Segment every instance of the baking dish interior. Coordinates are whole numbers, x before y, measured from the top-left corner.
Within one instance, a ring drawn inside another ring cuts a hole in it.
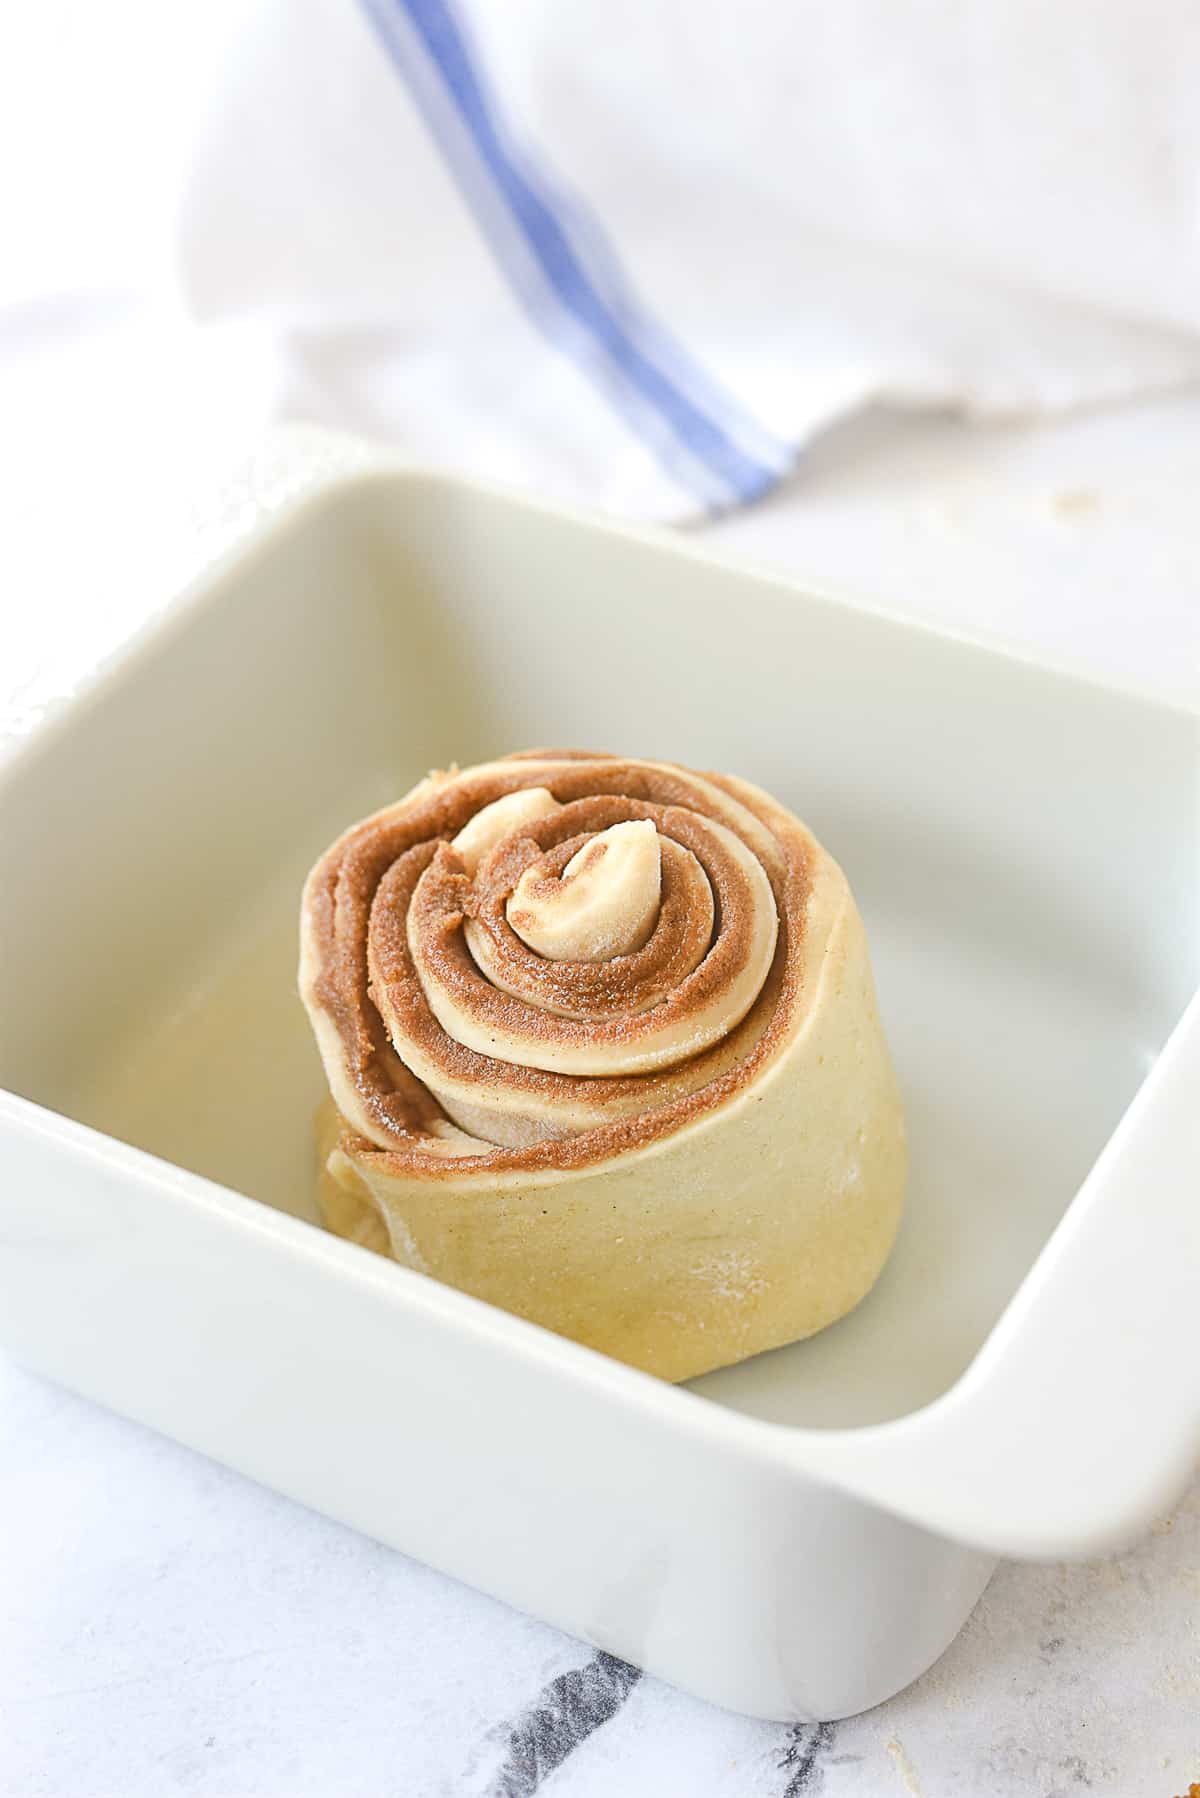
[[[278,1208],[314,1219],[311,1119],[324,1085],[294,988],[296,899],[306,866],[342,826],[398,794],[428,769],[538,743],[606,748],[742,772],[804,815],[847,869],[868,926],[884,1017],[906,1097],[912,1140],[912,1190],[900,1242],[880,1285],[854,1315],[818,1338],[695,1382],[710,1401],[785,1423],[839,1428],[901,1416],[945,1392],[975,1356],[1149,1068],[1197,981],[1196,724],[1191,716],[797,591],[655,539],[622,533],[435,477],[382,472],[351,480],[304,503],[210,581],[14,761],[0,793],[6,864],[0,1080],[25,1096]]]

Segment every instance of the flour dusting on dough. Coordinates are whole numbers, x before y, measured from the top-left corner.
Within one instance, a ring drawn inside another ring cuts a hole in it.
[[[757,1262],[744,1249],[731,1248],[705,1258],[695,1264],[695,1275],[720,1298],[736,1302],[745,1300],[765,1290],[766,1284]]]

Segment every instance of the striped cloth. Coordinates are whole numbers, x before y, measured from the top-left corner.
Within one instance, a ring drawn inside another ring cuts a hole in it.
[[[728,393],[721,391],[640,302],[597,221],[520,147],[489,84],[485,67],[448,0],[364,0],[381,41],[407,83],[515,294],[539,332],[574,360],[678,484],[708,508],[754,500],[773,485],[788,462],[788,449],[753,421]]]
[[[702,517],[759,499],[796,465],[815,430],[870,398],[1020,415],[1115,398],[1200,375],[1200,260],[1180,186],[1200,155],[1200,125],[1185,74],[1200,75],[1200,36],[1173,0],[1151,0],[1159,31],[1134,33],[1118,0],[1037,9],[976,0],[946,16],[913,0],[850,0],[839,10],[758,0],[734,11],[699,12],[682,0],[578,0],[568,8],[543,0],[252,0],[235,10],[192,141],[176,236],[181,290],[191,315],[271,374],[268,409],[390,438],[425,458],[644,517]]]

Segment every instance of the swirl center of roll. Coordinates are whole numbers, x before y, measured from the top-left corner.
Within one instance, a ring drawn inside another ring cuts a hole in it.
[[[736,792],[673,765],[539,754],[427,779],[410,797],[347,833],[310,877],[304,978],[346,1119],[381,1148],[458,1156],[590,1134],[642,1113],[656,1117],[720,1081],[755,1054],[776,1016],[781,982],[802,927],[806,866],[793,873],[774,834]]]
[[[524,871],[507,903],[506,918],[514,931],[534,953],[552,961],[599,962],[635,952],[649,940],[659,915],[662,887],[662,862],[657,829],[650,819],[619,822],[596,835],[573,855],[557,878],[541,862]]]

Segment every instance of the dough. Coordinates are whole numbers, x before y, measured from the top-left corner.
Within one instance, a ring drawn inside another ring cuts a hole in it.
[[[843,872],[796,817],[749,783],[667,764],[561,751],[535,751],[472,768],[432,774],[397,803],[345,832],[310,873],[302,905],[300,987],[324,1061],[336,1116],[321,1145],[323,1213],[332,1228],[442,1281],[650,1372],[678,1381],[815,1333],[850,1311],[878,1278],[898,1229],[906,1173],[903,1115],[877,1012],[864,930]]]

